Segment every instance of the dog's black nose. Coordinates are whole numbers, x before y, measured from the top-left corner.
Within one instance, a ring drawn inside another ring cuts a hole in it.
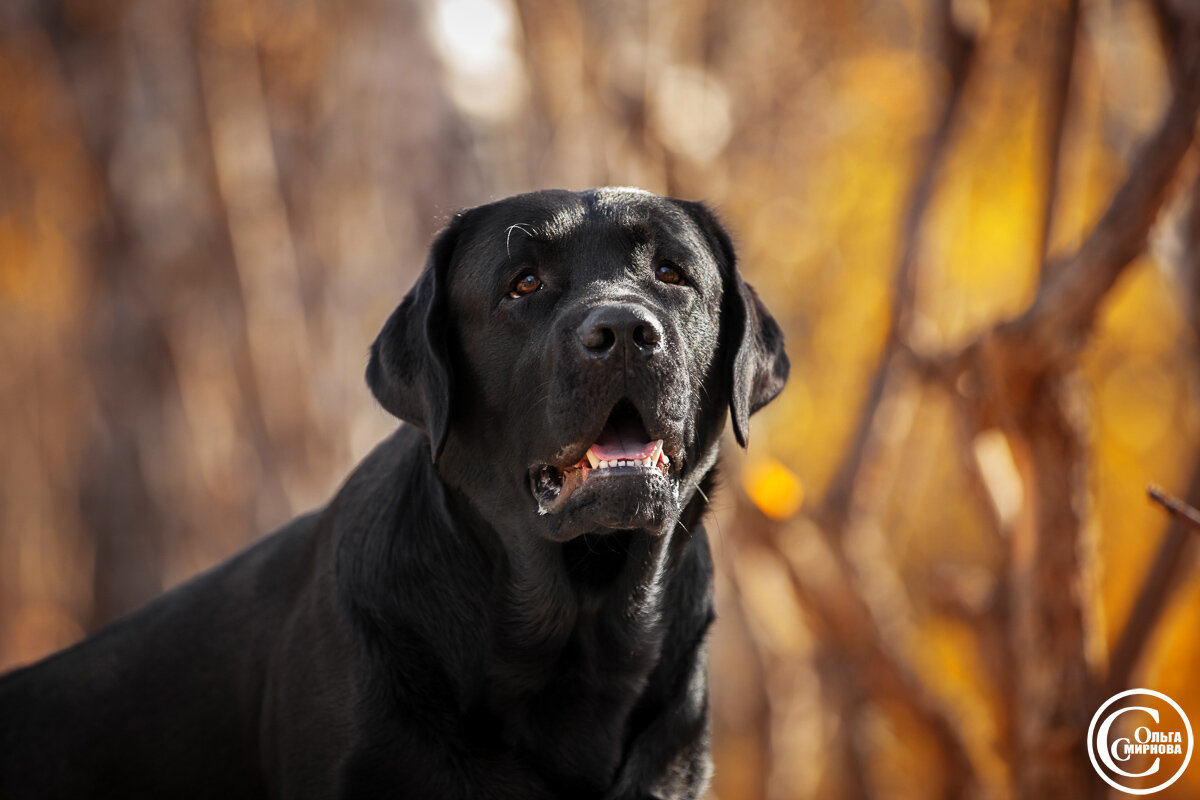
[[[598,306],[591,309],[577,329],[577,335],[584,355],[593,358],[605,358],[625,350],[631,355],[650,356],[658,349],[662,335],[662,326],[646,308],[632,304]]]

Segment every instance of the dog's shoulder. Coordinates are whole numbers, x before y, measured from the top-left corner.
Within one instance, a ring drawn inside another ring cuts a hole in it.
[[[229,561],[198,576],[104,628],[95,635],[44,660],[0,676],[0,750],[4,755],[0,778],[0,795],[23,798],[22,776],[37,776],[37,796],[88,796],[98,773],[116,764],[142,764],[142,772],[112,775],[113,791],[133,796],[161,791],[178,797],[194,776],[168,774],[151,767],[165,754],[194,746],[204,758],[176,761],[197,767],[222,763],[233,789],[257,781],[256,738],[266,665],[284,623],[314,568],[322,542],[320,513],[298,518]],[[52,777],[57,789],[44,783]]]

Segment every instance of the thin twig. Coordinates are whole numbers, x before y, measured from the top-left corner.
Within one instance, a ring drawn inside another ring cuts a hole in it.
[[[1152,563],[1143,579],[1136,598],[1112,651],[1106,683],[1108,695],[1127,688],[1153,631],[1182,575],[1187,553],[1194,547],[1195,531],[1200,528],[1200,514],[1193,505],[1177,498],[1154,486],[1150,486],[1147,491],[1150,498],[1164,507],[1171,515],[1171,522],[1160,543]],[[1194,470],[1188,497],[1194,501],[1200,500],[1200,460]]]
[[[1196,530],[1200,531],[1200,511],[1188,503],[1168,493],[1158,485],[1150,484],[1147,489],[1148,496],[1185,524]]]

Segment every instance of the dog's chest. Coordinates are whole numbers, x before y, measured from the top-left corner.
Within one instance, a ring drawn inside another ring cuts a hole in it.
[[[641,699],[659,657],[661,639],[654,630],[641,630],[638,636],[617,636],[599,626],[581,625],[573,632],[556,659],[545,665],[540,687],[525,694],[504,725],[506,740],[553,782],[568,784],[582,797],[591,791],[600,792],[611,784],[627,748],[631,716]]]

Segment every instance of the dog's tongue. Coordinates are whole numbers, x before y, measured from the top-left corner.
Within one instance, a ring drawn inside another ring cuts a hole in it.
[[[620,460],[643,460],[651,456],[655,449],[656,441],[645,441],[645,434],[640,425],[631,420],[607,425],[591,448],[591,452],[598,458],[605,461]]]

